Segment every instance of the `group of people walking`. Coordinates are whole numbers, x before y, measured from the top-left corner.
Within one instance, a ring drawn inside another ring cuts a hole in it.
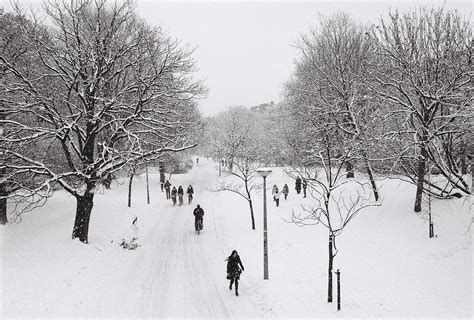
[[[171,199],[173,203],[174,207],[178,201],[180,206],[183,204],[184,190],[180,184],[177,189],[174,185],[171,189],[171,184],[167,179],[164,184],[164,188],[166,193],[166,197],[167,199]],[[188,197],[188,204],[192,203],[194,191],[193,187],[190,184],[187,189],[186,193]]]
[[[273,199],[275,202],[277,207],[279,206],[279,202],[281,194],[283,194],[286,201],[289,193],[289,189],[287,184],[285,184],[282,189],[281,192],[279,189],[277,185],[273,185],[272,191]]]
[[[281,194],[283,194],[285,200],[288,200],[287,199],[289,192],[289,188],[287,184],[284,184],[283,188],[280,191],[277,185],[273,185],[272,190],[273,200],[275,201],[276,207],[279,207],[279,203]],[[307,179],[302,179],[298,176],[295,181],[295,189],[298,195],[299,194],[300,194],[302,189],[303,191],[303,198],[306,198],[307,183]]]
[[[300,194],[302,188],[303,190],[303,198],[306,198],[307,182],[307,180],[303,178],[302,180],[299,176],[298,176],[295,181],[295,189],[298,195],[299,194]]]

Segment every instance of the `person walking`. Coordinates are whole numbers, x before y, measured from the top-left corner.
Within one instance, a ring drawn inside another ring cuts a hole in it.
[[[276,184],[272,187],[272,191],[273,199],[275,201],[277,208],[279,205],[279,190]]]
[[[304,178],[302,183],[303,189],[303,196],[304,194],[303,198],[306,198],[307,180],[305,179]]]
[[[298,195],[299,193],[300,195],[301,189],[301,178],[298,176],[295,181],[295,189]]]
[[[160,184],[161,192],[164,192],[165,177],[165,173],[164,172],[160,170]]]
[[[173,204],[174,207],[176,204],[177,190],[175,186],[174,185],[171,191],[171,197]]]
[[[275,203],[276,203],[276,207],[279,207],[279,202],[281,193],[278,191],[273,195],[274,199]]]
[[[181,185],[178,188],[177,192],[179,201],[179,205],[180,207],[183,203],[183,199],[184,191]]]
[[[285,200],[287,200],[287,197],[289,193],[289,189],[287,184],[285,184],[282,189],[282,192],[284,196]]]
[[[167,179],[164,185],[164,186],[166,193],[166,199],[170,199],[171,196],[170,191],[171,185],[169,181]]]
[[[277,185],[273,185],[272,190],[272,195],[278,192],[278,188]]]
[[[192,204],[191,203],[193,199],[193,196],[194,192],[193,188],[190,184],[187,189],[187,192],[186,192],[188,196],[188,204]]]
[[[232,287],[235,282],[235,295],[239,297],[238,288],[238,280],[239,282],[241,272],[244,271],[244,267],[239,256],[237,251],[233,250],[230,256],[226,259],[227,263],[227,279],[231,281],[230,282],[229,289],[232,290]]]

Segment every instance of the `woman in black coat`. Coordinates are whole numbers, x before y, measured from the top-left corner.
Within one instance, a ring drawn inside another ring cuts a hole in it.
[[[241,261],[240,257],[237,252],[236,250],[233,250],[231,255],[226,259],[227,261],[227,277],[230,281],[229,289],[232,290],[232,286],[235,281],[235,295],[238,296],[238,281],[240,277],[241,272],[244,271],[244,268]]]

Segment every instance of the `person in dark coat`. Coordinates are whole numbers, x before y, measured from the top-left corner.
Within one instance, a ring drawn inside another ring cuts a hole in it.
[[[238,280],[239,282],[241,272],[244,271],[244,267],[238,254],[236,250],[233,250],[230,256],[226,259],[227,263],[227,279],[231,281],[230,282],[229,289],[232,290],[232,286],[235,281],[235,295],[238,296]]]
[[[174,207],[176,204],[177,190],[175,186],[174,185],[171,191],[171,197],[173,204]]]
[[[171,196],[170,191],[171,185],[169,181],[167,179],[164,185],[164,186],[166,193],[166,199],[170,199]]]
[[[304,178],[302,183],[303,189],[303,194],[304,196],[302,197],[306,198],[307,181],[306,179],[305,179]]]
[[[282,189],[282,192],[284,196],[285,200],[287,200],[287,197],[289,193],[289,189],[287,184],[285,184]]]
[[[298,176],[295,181],[295,189],[298,195],[299,193],[300,195],[301,187],[301,178]]]
[[[160,172],[160,184],[161,192],[164,192],[165,177],[165,173],[161,171]]]
[[[193,188],[190,184],[187,189],[187,192],[186,192],[188,196],[188,204],[192,204],[191,203],[193,199],[193,196],[194,192]]]
[[[198,231],[198,222],[202,223],[201,224],[201,230],[203,227],[203,220],[204,210],[199,206],[201,205],[197,204],[197,207],[194,209],[193,214],[195,217],[195,231]]]
[[[179,202],[180,207],[183,203],[183,199],[184,191],[181,185],[178,188],[177,193],[179,201]]]

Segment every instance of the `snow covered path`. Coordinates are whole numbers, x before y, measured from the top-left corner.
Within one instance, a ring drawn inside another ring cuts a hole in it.
[[[173,207],[170,201],[165,204],[159,218],[152,227],[148,226],[147,235],[140,235],[140,242],[142,246],[137,251],[138,257],[126,279],[134,279],[133,286],[125,289],[129,298],[133,292],[135,303],[128,303],[132,309],[127,313],[139,310],[139,317],[217,317],[221,318],[236,317],[250,317],[256,314],[254,307],[248,296],[244,295],[235,298],[234,293],[227,288],[228,282],[225,278],[225,257],[229,254],[220,246],[219,233],[215,220],[214,201],[215,197],[206,189],[212,181],[208,178],[216,176],[215,171],[211,163],[201,159],[201,165],[194,167],[189,174],[173,177],[173,184],[182,185],[185,190],[191,181],[196,192],[193,204]],[[205,209],[204,224],[204,229],[199,236],[194,232],[194,218],[192,212],[198,202]],[[215,255],[223,257],[216,262]]]

